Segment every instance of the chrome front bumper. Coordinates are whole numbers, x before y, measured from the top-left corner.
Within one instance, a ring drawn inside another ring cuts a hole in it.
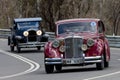
[[[29,42],[25,43],[20,43],[17,45],[21,48],[31,48],[39,46],[43,46],[42,47],[44,46],[46,42]]]
[[[101,56],[95,56],[91,57],[77,58],[66,59],[58,58],[45,58],[45,64],[61,64],[65,65],[69,64],[73,65],[71,64],[81,64],[94,63],[98,63],[102,61],[102,60]]]

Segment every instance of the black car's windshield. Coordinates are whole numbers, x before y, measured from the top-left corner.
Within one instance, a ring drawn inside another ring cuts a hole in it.
[[[67,32],[96,32],[96,22],[73,22],[75,23],[71,23],[59,24],[58,27],[58,34],[61,34]]]
[[[17,22],[18,29],[25,28],[34,28],[39,27],[39,22],[19,22],[18,24]]]

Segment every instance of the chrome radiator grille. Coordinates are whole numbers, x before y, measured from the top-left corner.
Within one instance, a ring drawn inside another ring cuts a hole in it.
[[[82,57],[82,51],[80,47],[81,46],[83,41],[82,38],[76,38],[70,37],[72,38],[66,38],[65,41],[66,50],[65,51],[65,58],[77,58]]]

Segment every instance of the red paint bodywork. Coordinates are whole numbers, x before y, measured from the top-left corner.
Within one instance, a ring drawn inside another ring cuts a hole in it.
[[[97,31],[93,33],[94,32],[79,33],[74,33],[74,36],[78,36],[82,37],[84,41],[83,43],[86,43],[87,40],[91,38],[94,39],[95,44],[85,51],[84,50],[85,56],[86,57],[97,56],[101,56],[103,53],[106,57],[106,61],[109,61],[110,59],[110,50],[109,46],[108,41],[105,37],[105,33],[103,32],[104,33],[99,33],[98,31],[99,25],[98,27],[98,22],[102,20],[98,19],[92,19],[87,18],[83,19],[72,19],[57,21],[56,24],[56,39],[62,39],[70,35],[68,34],[63,34],[65,35],[58,34],[58,25],[61,24],[73,22],[89,22],[93,21],[96,22],[97,26]],[[44,50],[45,58],[62,58],[64,57],[64,53],[61,53],[59,50],[52,47],[52,43],[53,41],[46,43],[46,46],[45,44]],[[105,31],[105,28],[102,29]],[[63,56],[60,55],[63,54]]]

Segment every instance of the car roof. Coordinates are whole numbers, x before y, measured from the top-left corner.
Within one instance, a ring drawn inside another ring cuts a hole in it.
[[[15,22],[19,22],[30,21],[41,21],[43,19],[39,17],[35,18],[18,18],[14,19]]]
[[[69,22],[82,21],[97,21],[95,22],[100,21],[100,19],[94,18],[76,18],[74,19],[68,19],[56,21],[56,24],[62,23]]]

